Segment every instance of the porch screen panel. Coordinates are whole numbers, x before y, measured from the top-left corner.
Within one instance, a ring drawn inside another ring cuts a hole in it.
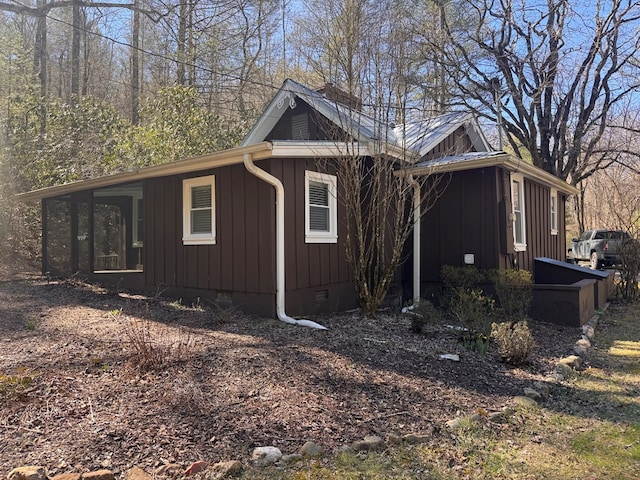
[[[68,275],[72,273],[73,268],[71,254],[71,203],[70,199],[53,199],[44,201],[45,214],[46,216],[46,258],[44,258],[44,265],[45,271],[53,275]]]
[[[90,227],[89,218],[89,204],[86,202],[78,202],[77,206],[78,224],[78,229],[76,241],[78,260],[78,270],[82,272],[91,272],[91,267],[89,241],[89,231]]]

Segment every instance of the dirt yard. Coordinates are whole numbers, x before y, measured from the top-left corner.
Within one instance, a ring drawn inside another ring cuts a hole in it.
[[[255,446],[273,445],[290,454],[310,439],[329,450],[371,434],[436,432],[457,415],[497,410],[553,368],[559,358],[569,353],[579,333],[577,329],[532,323],[537,346],[530,364],[519,370],[502,364],[493,348],[484,357],[463,347],[455,330],[442,326],[431,328],[427,336],[410,333],[410,318],[389,312],[372,321],[354,313],[312,319],[329,328],[324,331],[289,325],[275,320],[251,317],[217,308],[186,305],[174,299],[142,297],[72,282],[50,282],[33,274],[4,279],[0,285],[0,477],[14,467],[27,464],[44,466],[49,474],[107,468],[117,473],[136,465],[151,471],[162,464],[176,462],[186,466],[193,461],[247,460]],[[460,354],[461,362],[439,359],[440,354]]]

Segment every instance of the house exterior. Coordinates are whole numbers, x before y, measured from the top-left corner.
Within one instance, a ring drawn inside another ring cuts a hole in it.
[[[563,259],[566,251],[564,209],[567,196],[575,193],[574,188],[543,171],[502,152],[492,151],[475,119],[469,114],[452,113],[424,122],[397,126],[383,124],[353,108],[357,101],[344,95],[338,103],[331,87],[319,93],[287,79],[239,147],[199,157],[20,194],[23,201],[42,200],[43,271],[53,275],[81,274],[96,280],[144,290],[168,290],[175,294],[230,302],[246,312],[275,316],[291,323],[301,322],[289,316],[350,309],[358,306],[346,255],[346,225],[339,193],[341,186],[331,163],[350,152],[365,157],[382,153],[413,176],[440,175],[448,185],[436,203],[415,225],[411,257],[398,274],[397,290],[415,298],[437,287],[441,265],[471,263],[481,268],[532,267],[535,256]],[[330,131],[337,128],[349,141],[337,141]],[[418,207],[425,192],[415,191]]]

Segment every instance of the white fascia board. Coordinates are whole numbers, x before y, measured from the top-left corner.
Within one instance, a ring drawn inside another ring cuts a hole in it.
[[[105,187],[120,184],[139,181],[144,179],[175,175],[193,172],[235,164],[243,163],[243,157],[244,153],[251,153],[255,159],[270,158],[272,146],[270,142],[262,142],[258,144],[236,148],[167,163],[141,168],[137,170],[109,175],[92,179],[78,181],[70,183],[36,190],[15,195],[17,199],[23,201],[31,201],[63,195],[85,190]]]
[[[356,142],[298,141],[274,141],[272,150],[270,156],[274,158],[328,158],[352,156],[370,156],[369,146]]]
[[[504,167],[512,173],[522,173],[526,178],[548,187],[557,189],[558,191],[567,195],[577,195],[579,190],[561,179],[510,154],[504,154],[500,155],[494,155],[461,162],[453,162],[442,165],[424,165],[419,167],[406,169],[403,174],[410,173],[414,175],[424,175],[453,172],[498,166]]]

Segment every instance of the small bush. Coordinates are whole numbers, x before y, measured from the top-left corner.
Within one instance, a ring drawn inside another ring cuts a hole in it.
[[[415,333],[425,333],[426,327],[442,323],[443,317],[442,311],[436,307],[428,300],[423,299],[417,304],[413,310],[409,312],[411,316],[411,330]]]
[[[190,356],[193,349],[193,342],[191,336],[181,330],[172,330],[167,327],[162,328],[154,332],[149,321],[126,317],[127,323],[125,329],[125,334],[133,352],[129,360],[131,365],[139,372],[145,372],[159,370],[174,362],[186,361]],[[122,316],[122,311],[117,314]]]
[[[623,300],[632,301],[637,301],[640,297],[640,291],[638,281],[640,274],[640,241],[635,238],[629,238],[620,242],[620,254],[622,263],[619,268],[620,274],[620,278],[617,287],[618,294]]]
[[[524,270],[493,270],[489,272],[489,278],[493,281],[497,298],[499,299],[500,312],[504,319],[512,322],[524,320],[527,318],[529,308],[532,298],[532,276],[531,272]]]
[[[485,294],[482,288],[485,278],[482,272],[471,266],[457,267],[446,265],[441,268],[441,277],[445,287],[444,302],[447,312],[475,333],[489,337],[491,330],[491,316],[495,303],[493,299]]]
[[[501,358],[507,363],[514,365],[520,365],[526,362],[527,359],[533,349],[534,345],[533,337],[530,331],[526,320],[514,322],[493,323],[491,337],[495,340],[498,345]]]

